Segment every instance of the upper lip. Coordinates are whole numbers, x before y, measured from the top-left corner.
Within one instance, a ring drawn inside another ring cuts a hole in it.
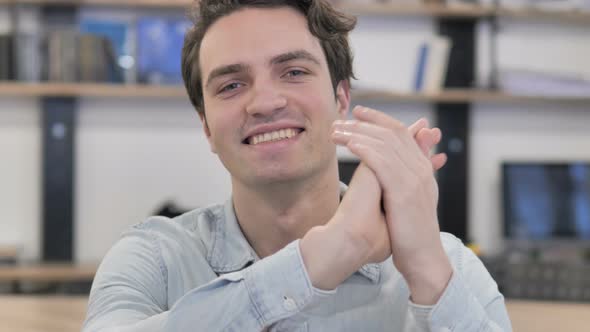
[[[303,129],[303,126],[297,123],[293,122],[275,122],[277,123],[265,124],[256,126],[247,131],[245,136],[243,139],[244,141],[253,136],[269,132],[271,132],[283,129],[294,128],[298,128]]]

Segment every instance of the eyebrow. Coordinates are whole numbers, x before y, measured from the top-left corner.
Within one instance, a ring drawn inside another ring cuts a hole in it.
[[[214,79],[218,78],[218,77],[230,74],[242,72],[250,70],[249,69],[248,65],[237,63],[239,64],[232,64],[219,67],[213,70],[212,70],[207,79],[206,87],[208,87]]]
[[[320,66],[319,60],[312,54],[305,50],[296,50],[290,52],[284,53],[273,57],[270,61],[271,64],[279,64],[290,61],[295,60],[305,60],[310,61]]]
[[[275,65],[295,60],[306,60],[314,63],[320,66],[320,61],[313,55],[309,52],[305,50],[296,50],[277,55],[271,58],[269,62],[271,65]],[[212,70],[207,79],[206,87],[208,87],[214,79],[225,75],[248,71],[251,68],[247,65],[242,63],[237,63],[235,64],[225,65]]]

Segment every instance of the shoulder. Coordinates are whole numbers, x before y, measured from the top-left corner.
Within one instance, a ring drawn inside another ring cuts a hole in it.
[[[218,219],[224,211],[219,205],[196,209],[174,218],[154,216],[132,226],[123,233],[121,237],[103,258],[97,273],[98,279],[106,283],[112,281],[109,276],[115,273],[121,277],[125,276],[130,280],[142,280],[147,284],[146,289],[156,289],[162,285],[167,285],[169,280],[177,284],[184,280],[188,280],[190,275],[202,282],[209,280],[211,275],[207,258],[210,251],[210,246],[215,236],[215,230]],[[131,260],[135,264],[128,264]]]
[[[159,216],[152,216],[143,221],[132,226],[122,234],[122,238],[135,237],[139,237],[152,242],[157,242],[158,246],[174,246],[186,244],[197,244],[204,252],[209,248],[215,235],[216,228],[223,217],[223,204],[218,204],[202,208],[195,209],[179,216],[174,218],[170,218]]]

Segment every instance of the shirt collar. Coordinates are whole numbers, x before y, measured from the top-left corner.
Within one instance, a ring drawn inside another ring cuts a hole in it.
[[[238,271],[248,266],[259,259],[243,234],[239,225],[234,211],[232,199],[230,198],[224,203],[222,213],[216,221],[213,236],[212,246],[208,256],[209,263],[214,271],[219,274],[228,273]]]
[[[250,265],[259,259],[255,252],[246,239],[238,223],[235,213],[231,197],[225,203],[220,218],[216,221],[211,250],[207,258],[212,268],[216,273],[221,274],[238,271]],[[380,279],[381,269],[381,264],[373,263],[362,266],[357,273],[367,278],[373,283],[378,283]],[[340,185],[341,198],[347,190],[347,185],[342,183]]]

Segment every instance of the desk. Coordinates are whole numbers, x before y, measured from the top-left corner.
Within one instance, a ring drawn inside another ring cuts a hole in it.
[[[0,246],[0,261],[12,262],[16,262],[18,255],[18,248],[13,246]]]
[[[44,264],[5,266],[0,266],[0,282],[18,282],[22,281],[35,282],[58,282],[81,281],[92,281],[97,269],[97,265],[57,264],[42,263]]]
[[[87,297],[73,297],[53,296],[49,297],[31,296],[0,296],[0,332],[79,332],[84,319],[86,311]]]
[[[508,300],[507,305],[508,310],[512,323],[515,332],[554,332],[558,331],[577,332],[585,332],[590,331],[590,304],[586,303],[567,303]]]
[[[87,301],[86,297],[42,296],[0,296],[0,332],[79,332],[85,316]],[[588,331],[590,324],[590,304],[558,303],[523,301],[510,300],[507,304],[515,332],[553,332],[557,331],[578,332]]]

